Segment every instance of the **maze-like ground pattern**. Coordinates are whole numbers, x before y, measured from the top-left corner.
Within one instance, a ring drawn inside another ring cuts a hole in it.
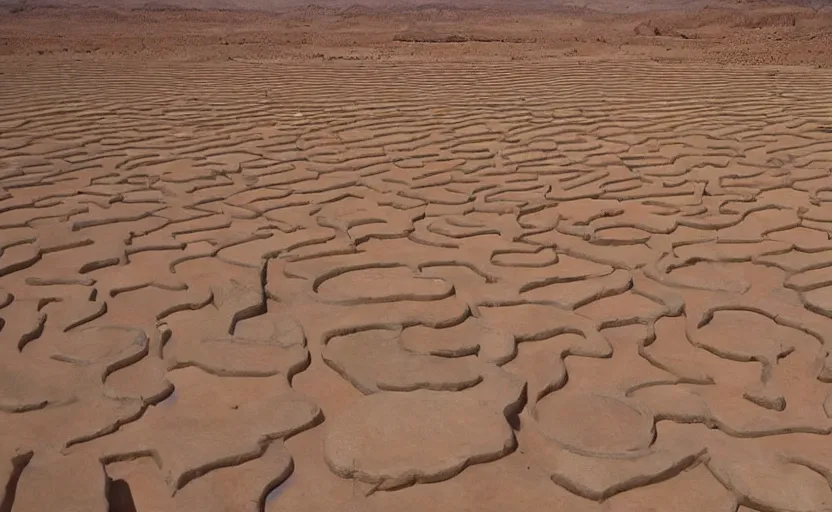
[[[677,67],[640,63],[382,64],[107,64],[41,64],[4,69],[0,98],[0,507],[6,511],[102,511],[131,493],[136,511],[340,510],[439,510],[702,511],[832,511],[832,319],[832,75],[822,71]]]

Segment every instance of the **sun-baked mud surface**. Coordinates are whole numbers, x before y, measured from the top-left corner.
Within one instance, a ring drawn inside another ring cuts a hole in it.
[[[3,67],[0,110],[0,511],[332,511],[516,510],[728,512],[832,510],[832,356],[832,76],[827,70],[722,67],[628,62],[379,63],[345,62],[54,62]]]

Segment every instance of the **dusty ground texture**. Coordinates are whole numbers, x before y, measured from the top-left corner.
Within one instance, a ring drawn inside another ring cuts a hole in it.
[[[6,52],[0,67],[0,511],[287,511],[474,511],[675,512],[832,511],[832,71],[810,67],[745,67],[700,63],[729,53],[682,53],[684,64],[616,58],[549,58],[505,43],[367,45],[375,60],[306,59],[300,43],[244,49],[212,43],[222,27],[196,41],[164,27],[201,27],[220,14],[180,13],[180,22],[160,21],[151,50],[129,54],[159,13],[122,14],[112,26],[138,19],[134,33],[93,35],[91,13],[48,10],[10,14],[2,20]],[[90,23],[66,37],[48,31],[61,12]],[[351,53],[326,32],[318,51]],[[84,35],[101,49],[79,51]],[[49,46],[69,37],[66,53]]]
[[[340,1],[332,0],[325,7],[298,7],[276,12],[234,12],[167,10],[86,9],[2,7],[5,0],[0,0],[0,58],[12,65],[33,65],[44,60],[107,60],[113,58],[216,61],[230,59],[452,61],[498,61],[580,58],[646,59],[664,62],[692,62],[734,64],[796,65],[832,68],[832,6],[828,3],[766,4],[755,0],[714,2],[703,7],[704,1],[585,0],[602,11],[572,7],[576,1],[526,2],[510,9],[514,4],[506,1],[498,8],[476,9],[430,5],[401,9],[333,6]],[[646,11],[636,8],[670,3],[686,8]]]

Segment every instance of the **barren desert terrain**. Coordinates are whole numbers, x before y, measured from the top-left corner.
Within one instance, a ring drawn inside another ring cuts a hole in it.
[[[486,512],[829,512],[832,506],[832,14],[823,4],[604,2],[591,9],[570,2],[553,5],[275,6],[207,3],[192,11],[176,5],[9,4],[0,16],[0,512],[422,512],[426,510]]]

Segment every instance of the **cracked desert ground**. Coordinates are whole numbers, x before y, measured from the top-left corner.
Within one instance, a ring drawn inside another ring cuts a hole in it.
[[[26,10],[0,15],[0,251],[0,512],[421,512],[425,510],[487,512],[829,512],[832,508],[832,79],[829,31],[804,40],[794,33],[809,17],[749,30],[745,54],[717,44],[700,51],[703,38],[619,32],[642,42],[640,55],[602,54],[586,45],[553,57],[559,46],[538,41],[537,55],[519,42],[369,43],[355,52],[344,41],[315,42],[324,57],[301,54],[307,46],[283,43],[278,57],[261,38],[253,49],[189,39],[197,12],[149,13],[131,32],[112,29],[141,15],[134,11],[100,25],[75,12]],[[324,18],[344,34],[367,13],[316,10],[294,14],[302,31]],[[258,15],[272,38],[284,19]],[[446,16],[439,8],[390,16]]]

